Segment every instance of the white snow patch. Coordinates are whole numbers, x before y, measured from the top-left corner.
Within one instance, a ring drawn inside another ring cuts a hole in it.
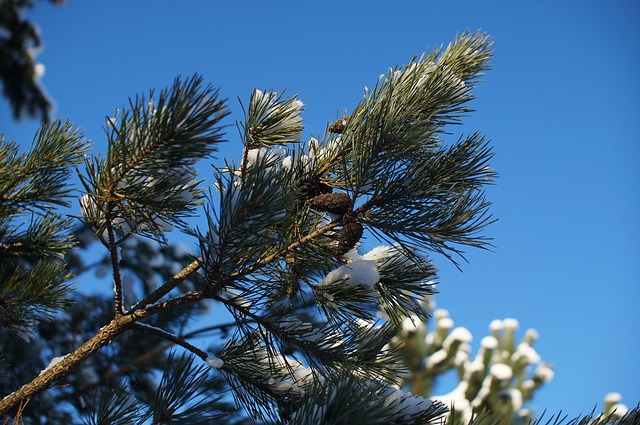
[[[497,339],[495,337],[491,336],[485,336],[481,341],[481,347],[485,349],[486,350],[493,350],[497,348],[499,344]]]
[[[452,328],[454,326],[454,322],[451,318],[447,317],[438,320],[437,321],[436,325],[438,329],[443,329],[447,330]]]
[[[489,328],[492,332],[497,332],[503,329],[504,329],[504,323],[502,320],[496,319],[490,323]]]
[[[376,263],[374,261],[362,260],[358,260],[342,266],[337,269],[330,272],[327,275],[320,283],[320,285],[330,285],[341,281],[348,285],[363,285],[371,287],[379,281],[380,277]]]
[[[629,410],[629,409],[626,405],[621,403],[617,403],[611,407],[611,412],[615,412],[615,416],[621,417],[627,414]]]
[[[623,399],[622,398],[621,394],[617,392],[613,392],[606,394],[606,395],[604,399],[606,403],[609,403],[614,404],[619,402]]]
[[[219,369],[224,365],[224,361],[216,356],[210,355],[206,358],[206,361],[212,368]]]
[[[494,377],[499,380],[508,380],[512,378],[513,374],[511,367],[505,364],[501,363],[496,363],[491,366],[489,373]]]
[[[517,319],[511,318],[505,318],[503,322],[505,328],[508,329],[517,330],[519,326],[519,323]]]
[[[427,361],[425,367],[426,369],[430,369],[435,367],[443,363],[446,359],[448,354],[446,350],[445,349],[441,349],[428,356]]]
[[[465,343],[471,342],[473,338],[471,332],[467,329],[463,327],[457,327],[448,335],[443,343],[444,347],[448,347],[455,341],[459,341]]]
[[[554,376],[554,372],[553,371],[549,366],[545,365],[542,365],[538,367],[538,368],[535,372],[535,376],[541,379],[545,382],[548,382],[552,380]]]
[[[525,359],[526,363],[531,364],[538,363],[542,360],[540,356],[533,347],[525,343],[520,343],[517,348],[515,352],[513,353],[512,358],[517,361],[522,358]]]
[[[523,405],[523,398],[522,394],[518,389],[514,388],[510,388],[503,391],[502,394],[511,400],[512,408],[515,412],[521,409]]]
[[[444,309],[436,309],[433,314],[434,318],[439,319],[447,317],[449,317],[449,313],[448,310]]]
[[[432,404],[432,400],[424,398],[418,395],[413,395],[408,392],[404,392],[396,388],[390,387],[386,387],[380,394],[384,399],[383,405],[395,413],[394,417],[403,418],[410,418],[429,408]]]

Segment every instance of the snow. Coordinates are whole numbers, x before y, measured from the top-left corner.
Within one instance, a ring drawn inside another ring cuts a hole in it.
[[[611,407],[611,411],[616,413],[614,414],[619,417],[623,416],[628,413],[629,409],[626,405],[621,403],[617,403]]]
[[[108,128],[111,127],[115,128],[117,126],[117,122],[116,117],[107,117],[106,122]]]
[[[497,363],[490,366],[489,374],[499,380],[508,380],[512,378],[513,374],[511,367],[505,364],[501,363]]]
[[[617,392],[611,392],[607,394],[606,395],[604,399],[605,403],[609,403],[614,404],[619,402],[623,399],[622,398],[621,394]]]
[[[50,362],[47,367],[40,372],[40,374],[44,373],[46,371],[62,361],[62,360],[68,356],[68,354],[65,354],[65,355],[52,358]]]
[[[282,167],[286,169],[291,169],[293,166],[293,158],[290,156],[286,156],[282,161]]]
[[[384,245],[378,246],[372,249],[361,257],[365,260],[369,260],[374,261],[383,259],[387,258],[391,256],[393,252],[393,248]]]
[[[436,309],[433,314],[434,318],[439,319],[447,317],[449,317],[449,312],[445,309]]]
[[[418,395],[413,395],[408,392],[404,392],[396,388],[390,387],[386,387],[380,394],[384,399],[383,405],[391,410],[395,414],[392,418],[410,418],[429,408],[433,404],[432,400],[424,398]]]
[[[536,386],[535,382],[529,378],[522,383],[522,389],[527,392],[530,392],[535,390]]]
[[[503,321],[498,319],[495,319],[490,323],[489,328],[492,332],[497,332],[503,329],[504,329],[505,326]]]
[[[451,318],[447,317],[445,317],[438,320],[437,319],[436,325],[438,329],[442,329],[446,330],[450,329],[454,326],[454,322]]]
[[[327,275],[320,283],[320,285],[330,285],[340,283],[353,286],[358,285],[364,285],[373,288],[373,285],[379,281],[380,277],[376,263],[374,261],[366,260],[358,260],[342,266],[337,269],[330,272]]]
[[[476,359],[466,364],[464,375],[464,380],[467,381],[475,374],[483,371],[485,366],[482,360],[476,358]]]
[[[427,361],[425,365],[425,369],[430,369],[435,367],[443,363],[446,359],[448,354],[446,350],[445,349],[441,349],[428,356]]]
[[[525,335],[524,339],[530,344],[539,339],[539,333],[534,329],[528,329],[525,334]]]
[[[481,347],[485,349],[486,350],[493,350],[497,348],[499,344],[497,339],[495,337],[491,336],[485,336],[481,341]]]
[[[472,411],[471,406],[465,395],[468,388],[468,381],[460,381],[456,388],[455,388],[449,393],[438,396],[434,396],[433,399],[441,402],[450,407],[455,407],[456,413],[457,414],[461,415],[462,423],[467,423],[471,420]]]
[[[467,343],[472,341],[473,337],[470,331],[463,327],[457,327],[448,335],[443,343],[444,347],[448,347],[455,341],[465,342]]]
[[[281,160],[285,152],[284,149],[278,148],[270,149],[264,148],[260,148],[250,149],[247,153],[247,166],[250,167],[255,164],[260,160],[264,160],[269,164],[273,163],[275,166],[275,162]]]
[[[505,328],[508,329],[513,330],[517,330],[519,326],[519,323],[517,319],[511,318],[505,318],[503,322]]]
[[[526,363],[531,364],[538,363],[542,360],[540,356],[535,349],[528,344],[524,343],[520,343],[517,348],[513,354],[511,358],[517,361],[521,359],[525,359]]]
[[[416,332],[424,329],[425,327],[424,322],[414,316],[410,317],[405,317],[402,322],[402,330],[403,334],[407,334],[412,332]]]
[[[52,359],[47,367],[48,368],[55,366],[57,364],[63,360],[67,355],[62,355],[64,356],[55,357]]]
[[[523,398],[522,394],[518,389],[514,388],[510,388],[501,392],[501,395],[507,397],[511,402],[513,411],[517,411],[521,409],[523,405]]]
[[[224,364],[223,360],[215,356],[211,355],[210,355],[206,358],[206,362],[213,368],[218,369],[222,368]]]
[[[264,115],[260,116],[261,124],[265,123],[269,120],[273,121],[261,130],[261,135],[275,135],[282,129],[288,130],[295,127],[301,127],[302,123],[302,119],[300,115],[304,105],[300,100],[294,98],[290,99],[279,99],[276,91],[269,91],[265,93],[257,89],[255,89],[251,98],[249,110],[255,111]],[[300,142],[301,132],[297,132],[296,134],[292,135],[285,134],[280,136],[281,143],[296,142]],[[255,130],[252,127],[251,131]]]
[[[535,372],[535,376],[543,380],[544,382],[548,382],[552,380],[554,376],[554,372],[553,371],[549,366],[545,365],[540,365],[536,371]]]

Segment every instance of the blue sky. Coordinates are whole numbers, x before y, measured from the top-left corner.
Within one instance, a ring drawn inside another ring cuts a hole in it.
[[[500,220],[486,231],[494,240],[495,252],[469,251],[461,273],[440,257],[433,257],[441,272],[437,306],[448,309],[457,325],[466,327],[475,335],[474,348],[495,318],[518,318],[522,330],[535,327],[541,335],[536,347],[543,359],[554,364],[555,376],[530,405],[539,412],[588,413],[610,391],[620,391],[627,406],[640,402],[640,308],[639,210],[640,204],[639,130],[640,104],[640,5],[633,0],[599,1],[438,2],[422,1],[287,2],[141,1],[86,2],[70,0],[60,8],[41,3],[30,15],[40,25],[46,46],[39,58],[47,66],[43,82],[57,105],[56,115],[71,118],[96,144],[96,150],[105,151],[104,118],[134,95],[169,86],[176,75],[200,73],[229,99],[236,119],[242,118],[236,97],[247,101],[253,88],[271,88],[299,94],[305,104],[306,136],[317,133],[342,110],[352,108],[363,94],[363,85],[373,86],[380,74],[431,47],[446,43],[466,29],[481,29],[494,37],[495,49],[493,67],[477,90],[476,110],[456,132],[483,131],[493,142],[496,154],[493,165],[501,177],[486,195],[493,203],[492,214]],[[37,125],[33,122],[13,123],[5,102],[0,105],[0,129],[7,138],[29,143]],[[230,142],[220,154],[236,158],[241,150],[235,129],[229,129]]]

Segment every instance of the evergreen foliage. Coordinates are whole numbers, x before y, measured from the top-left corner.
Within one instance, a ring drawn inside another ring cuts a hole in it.
[[[15,423],[156,424],[181,423],[341,424],[346,423],[396,424],[459,423],[455,410],[428,398],[430,382],[444,370],[455,366],[469,383],[490,375],[485,369],[475,377],[469,364],[457,358],[465,341],[436,319],[436,332],[418,352],[428,365],[408,393],[403,386],[411,381],[413,339],[406,334],[407,322],[419,323],[428,320],[437,271],[428,255],[433,251],[457,262],[466,247],[487,248],[488,240],[481,232],[492,221],[482,189],[497,176],[489,166],[492,150],[482,134],[463,135],[453,142],[443,139],[468,111],[474,86],[488,67],[492,42],[482,33],[464,33],[447,47],[422,56],[383,75],[350,114],[330,125],[320,139],[302,143],[301,101],[272,91],[254,90],[239,126],[244,150],[239,163],[228,161],[214,169],[215,187],[208,191],[196,177],[195,162],[212,157],[223,138],[221,121],[227,114],[226,103],[198,76],[175,80],[170,89],[133,99],[106,123],[108,150],[104,156],[89,153],[80,133],[67,123],[44,125],[29,152],[20,154],[16,143],[0,141],[0,336],[3,342],[0,417]],[[69,185],[71,169],[83,161],[80,227],[72,233],[72,221],[61,209],[75,193]],[[70,293],[73,280],[88,280],[88,270],[113,281],[113,296]],[[501,404],[484,403],[487,413],[461,420],[483,423],[513,420],[513,411],[504,411]],[[211,305],[224,307],[233,319],[230,323],[196,327]],[[198,253],[168,243],[165,234],[177,227],[197,241]],[[105,257],[87,265],[84,251],[98,239]],[[363,254],[357,250],[363,237],[376,237],[386,243]],[[202,207],[206,219],[199,228],[191,228],[186,221]],[[513,334],[494,337],[512,349]]]
[[[3,0],[0,4],[0,78],[3,88],[3,95],[9,102],[15,118],[20,119],[26,115],[34,118],[38,117],[44,122],[49,122],[52,106],[52,102],[38,81],[44,71],[43,65],[35,62],[36,57],[42,45],[41,37],[37,26],[23,17],[24,10],[33,7],[34,0]],[[61,4],[64,0],[49,0],[54,4]]]

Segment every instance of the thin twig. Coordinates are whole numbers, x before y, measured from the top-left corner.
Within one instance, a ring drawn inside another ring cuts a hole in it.
[[[188,265],[158,288],[142,300],[134,305],[131,309],[131,312],[147,307],[157,302],[172,290],[179,284],[188,278],[192,274],[196,272],[201,266],[201,259],[199,258]]]
[[[120,270],[119,265],[119,261],[116,242],[115,241],[115,235],[111,219],[111,214],[109,213],[106,221],[108,236],[108,247],[110,255],[114,281],[114,300],[116,316],[124,314],[123,301],[123,291]]]
[[[334,221],[310,233],[277,252],[270,255],[262,259],[257,260],[252,266],[238,272],[235,272],[229,276],[233,278],[246,275],[271,262],[277,258],[282,257],[286,255],[302,245],[316,237],[321,235],[334,228],[342,224],[340,221]]]
[[[176,343],[169,341],[155,348],[137,356],[114,370],[108,370],[103,373],[98,380],[78,390],[56,398],[57,403],[64,400],[76,399],[80,396],[93,388],[98,387],[117,376],[121,375],[131,370],[141,364],[146,364],[152,359],[172,347]],[[177,336],[184,340],[198,336],[200,334],[211,331],[228,328],[237,325],[235,321],[198,329],[182,335]]]
[[[139,330],[143,332],[153,334],[158,336],[175,344],[177,344],[183,347],[189,351],[195,354],[203,360],[207,361],[208,353],[189,343],[183,339],[164,330],[144,323],[134,323],[131,328],[135,330]]]

